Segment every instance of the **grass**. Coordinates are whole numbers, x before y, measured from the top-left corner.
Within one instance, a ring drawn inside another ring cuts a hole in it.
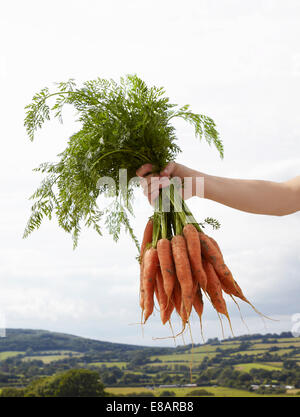
[[[147,366],[156,367],[163,366],[167,366],[171,369],[175,370],[175,367],[176,365],[181,366],[181,365],[188,366],[190,365],[190,360],[186,360],[188,361],[175,362],[171,362],[155,363],[148,363]],[[201,363],[201,361],[197,361],[199,362],[196,362],[197,365]],[[194,362],[193,360],[192,365],[195,365],[195,360]]]
[[[292,352],[293,349],[280,349],[279,351],[273,352],[269,352],[272,354],[278,354],[280,356],[285,355],[283,354]]]
[[[122,394],[120,395],[126,395],[130,393],[151,392],[155,393],[152,391],[143,387],[107,387],[106,386],[105,391],[116,395]]]
[[[225,351],[229,349],[235,349],[240,345],[238,344],[229,344],[229,343],[225,345],[222,344],[218,345],[206,345],[194,348],[193,351],[199,353],[209,353],[216,352],[217,349],[223,350]],[[192,350],[188,351],[191,352],[191,351]]]
[[[145,392],[152,392],[155,396],[159,396],[161,392],[166,390],[175,392],[176,396],[183,397],[187,395],[192,391],[198,389],[203,389],[214,394],[214,396],[219,397],[266,397],[266,395],[261,395],[251,392],[244,390],[222,387],[210,387],[202,387],[184,388],[157,388],[153,390],[149,390],[145,388],[141,387],[122,387],[106,388],[106,391],[116,395],[122,394],[127,395],[134,392],[136,393]],[[280,395],[267,395],[273,397],[286,397],[292,394]]]
[[[234,366],[234,368],[240,371],[248,372],[252,369],[262,369],[270,371],[276,370],[277,371],[281,369],[280,367],[266,364],[262,363],[249,363],[247,364],[239,364]]]
[[[6,360],[8,358],[16,356],[20,354],[24,354],[26,352],[18,351],[8,351],[4,352],[0,352],[0,360]]]
[[[182,362],[191,362],[189,361],[198,362],[202,362],[205,356],[211,358],[217,355],[213,352],[209,353],[199,353],[195,352],[194,354],[190,353],[186,353],[173,355],[161,355],[153,356],[152,355],[151,360],[159,359],[163,362],[167,362],[169,361],[173,363],[177,363],[177,361]]]
[[[23,361],[40,360],[45,364],[48,364],[52,362],[67,358],[69,358],[69,355],[67,354],[62,354],[60,355],[48,355],[38,356],[40,355],[34,356],[25,356],[27,357],[23,358]],[[76,356],[80,356],[83,354],[77,354],[73,353],[73,357]]]
[[[283,362],[270,362],[272,363],[265,362],[266,365],[268,365],[272,366],[277,369],[277,370],[282,368],[283,364]]]
[[[280,342],[288,342],[295,343],[295,341],[299,343],[300,341],[300,337],[294,337],[292,338],[280,338]]]
[[[208,345],[204,345],[199,347],[193,348],[193,352],[202,353],[208,353],[215,352],[217,347],[218,346]],[[186,352],[190,353],[192,351],[190,350]]]
[[[265,353],[265,350],[247,350],[245,351],[241,351],[230,354],[233,355],[240,355],[238,354],[243,355],[255,355],[263,353]]]
[[[121,368],[126,366],[127,364],[127,362],[93,362],[89,364],[91,365],[100,367],[104,365],[107,367],[113,367],[115,366]]]
[[[296,348],[300,348],[300,342],[298,341],[294,341],[293,343],[291,342],[271,343],[273,344],[259,343],[253,344],[251,347],[254,349],[270,349],[271,347],[284,348],[290,348],[288,347],[293,346]]]

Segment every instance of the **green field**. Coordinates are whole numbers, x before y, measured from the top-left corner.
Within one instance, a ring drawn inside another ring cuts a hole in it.
[[[28,356],[22,359],[25,361],[39,360],[46,364],[62,359],[69,357],[68,355],[46,355],[42,356]]]
[[[126,367],[127,362],[91,362],[90,365],[95,366],[96,366],[100,367],[105,365],[107,367],[113,367],[115,366],[120,368],[125,367]]]
[[[277,371],[281,369],[280,367],[262,363],[251,363],[247,364],[243,364],[235,365],[234,368],[240,371],[248,372],[252,369],[264,369],[270,371],[275,370]]]
[[[269,352],[272,354],[279,354],[277,355],[281,356],[287,353],[290,353],[294,350],[292,349],[280,349],[279,351],[273,352]]]
[[[291,342],[293,343],[295,342],[300,343],[300,339],[298,336],[297,338],[295,337],[291,338],[281,338],[280,341],[283,342],[289,342],[287,343]]]
[[[236,356],[234,355],[256,355],[265,353],[266,351],[261,349],[253,350],[252,350],[248,349],[250,350],[235,352],[230,355]]]
[[[156,388],[163,385],[175,385],[175,388],[165,388],[164,390],[174,391],[178,397],[188,395],[191,391],[205,389],[218,397],[259,396],[256,392],[251,391],[251,385],[259,385],[260,396],[267,396],[271,391],[274,396],[282,396],[286,385],[299,387],[300,369],[296,366],[300,364],[300,338],[279,338],[260,335],[243,337],[221,341],[216,338],[210,340],[206,343],[193,345],[180,345],[170,348],[134,346],[86,340],[72,336],[30,331],[24,332],[25,344],[19,336],[19,331],[12,330],[11,339],[2,340],[2,350],[0,354],[0,373],[2,377],[0,388],[26,386],[35,378],[60,372],[64,369],[81,368],[99,371],[100,378],[109,392],[124,394],[146,391],[145,387],[156,386],[153,392],[158,398],[163,389]],[[287,396],[298,393],[300,388],[293,390],[287,390]],[[182,387],[192,381],[197,387]],[[39,360],[40,364],[32,363]],[[28,341],[32,333],[32,340]]]
[[[168,362],[156,363],[152,363],[148,364],[148,366],[153,367],[164,367],[167,365],[169,369],[174,370],[175,368],[175,366],[182,366],[180,365],[188,366],[193,365],[198,365],[202,362],[200,361],[196,361],[198,362],[192,361],[193,362],[187,361],[180,361],[178,362]]]
[[[205,387],[187,388],[157,388],[153,390],[149,390],[145,388],[137,387],[125,387],[107,388],[106,391],[111,393],[115,395],[127,395],[133,393],[149,392],[153,393],[157,397],[164,391],[168,390],[169,391],[175,392],[176,396],[181,397],[189,396],[189,392],[200,389],[204,389],[209,392],[213,393],[217,397],[266,397],[266,395],[260,395],[253,392],[242,390],[223,387]],[[295,389],[292,394],[272,395],[267,396],[274,397],[287,397],[295,395]]]
[[[26,352],[18,351],[7,351],[5,352],[0,352],[0,361],[3,360],[7,359],[7,358],[16,356],[20,354],[24,354]]]
[[[279,369],[282,368],[283,364],[283,362],[270,362],[272,363],[265,362],[266,365],[269,365],[274,367],[278,369],[279,367]]]
[[[292,342],[288,341],[290,342],[281,342],[269,344],[270,343],[256,343],[252,345],[252,348],[255,349],[269,349],[273,347],[282,348],[287,348],[294,347],[299,349],[300,351],[300,341],[296,341]]]
[[[209,358],[216,356],[216,352],[206,353],[192,353],[194,354],[187,352],[189,353],[185,353],[173,355],[162,355],[152,356],[150,360],[154,360],[158,359],[162,361],[163,362],[170,362],[174,363],[181,362],[202,362],[202,361],[206,356]]]
[[[56,361],[65,359],[70,357],[70,353],[72,357],[78,357],[82,356],[82,354],[78,352],[63,351],[59,352],[56,351],[52,353],[47,351],[45,355],[30,355],[23,358],[24,361],[39,360],[46,364]],[[59,353],[61,354],[56,354]]]
[[[241,344],[239,343],[234,344],[232,343],[227,343],[229,344],[213,345],[206,345],[204,346],[196,347],[190,350],[191,354],[192,352],[197,353],[203,353],[203,354],[215,352],[218,349],[226,351],[226,350],[231,349],[236,349]]]

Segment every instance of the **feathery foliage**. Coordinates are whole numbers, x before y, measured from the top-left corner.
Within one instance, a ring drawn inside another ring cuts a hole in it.
[[[181,107],[170,103],[163,88],[149,87],[136,75],[128,75],[120,78],[120,83],[100,78],[85,82],[78,88],[73,78],[66,82],[56,83],[56,90],[51,93],[47,87],[35,94],[30,104],[25,107],[26,115],[24,123],[30,140],[34,140],[35,132],[53,117],[62,122],[62,110],[66,104],[74,106],[81,124],[81,129],[69,138],[65,150],[58,155],[59,161],[44,163],[34,170],[44,174],[44,178],[39,187],[30,198],[34,201],[28,222],[24,232],[24,238],[40,227],[44,217],[50,219],[56,215],[59,226],[72,235],[75,248],[82,226],[92,227],[101,235],[101,221],[117,241],[123,225],[139,247],[129,220],[133,214],[132,204],[134,187],[138,184],[130,180],[135,178],[137,168],[148,162],[152,163],[158,172],[170,161],[175,159],[181,150],[178,146],[174,128],[171,123],[172,118],[181,118],[194,126],[195,136],[216,147],[221,157],[223,157],[223,146],[213,120],[206,116],[192,113],[188,104]],[[113,205],[108,208],[100,209],[97,204],[97,198],[101,195],[115,195]],[[119,176],[119,169],[127,169],[128,195],[124,196],[120,189]],[[101,177],[109,177],[115,181],[98,185]],[[50,97],[55,97],[55,105],[49,106]]]

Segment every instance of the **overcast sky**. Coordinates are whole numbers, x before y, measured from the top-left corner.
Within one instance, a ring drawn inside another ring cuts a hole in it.
[[[0,24],[1,47],[0,52],[1,113],[0,191],[1,205],[0,228],[0,311],[7,328],[37,328],[75,334],[96,339],[124,343],[168,346],[174,344],[171,339],[153,341],[153,337],[170,337],[170,329],[160,323],[159,312],[150,318],[142,334],[138,301],[139,275],[135,246],[126,234],[116,245],[108,235],[100,238],[92,231],[83,231],[77,250],[73,251],[71,238],[60,229],[55,221],[46,223],[28,239],[22,240],[22,234],[31,209],[28,199],[42,179],[31,170],[42,162],[55,160],[57,154],[65,148],[67,138],[79,129],[72,112],[66,111],[63,126],[53,121],[40,131],[35,142],[29,142],[23,126],[24,107],[41,88],[73,77],[79,82],[99,77],[119,79],[123,74],[136,73],[150,85],[163,86],[172,103],[190,104],[193,111],[206,114],[215,120],[225,147],[225,157],[222,162],[214,149],[195,140],[192,128],[182,122],[175,122],[179,143],[183,151],[177,161],[206,173],[235,178],[251,178],[283,181],[300,174],[300,5],[298,0],[189,0],[185,2],[174,0],[153,1],[119,0],[100,1],[54,0],[50,2],[13,0],[1,3]],[[192,198],[188,204],[199,221],[208,216],[217,218],[222,224],[221,230],[209,232],[219,241],[227,263],[245,293],[260,311],[280,321],[261,320],[245,303],[240,305],[248,330],[242,323],[236,306],[227,300],[235,334],[290,331],[293,325],[292,316],[299,312],[300,270],[300,213],[284,217],[261,216],[239,212],[213,202]],[[146,220],[153,211],[138,189],[134,225],[137,236],[141,237]],[[203,317],[205,337],[222,337],[221,327],[214,311],[206,303]],[[193,342],[201,343],[197,316],[192,316]],[[224,322],[225,337],[231,336],[228,325]],[[179,331],[179,322],[174,320],[174,328]],[[191,342],[188,332],[184,342]]]

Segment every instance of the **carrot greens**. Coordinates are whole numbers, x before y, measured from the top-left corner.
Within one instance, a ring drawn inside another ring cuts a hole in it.
[[[75,248],[82,227],[93,227],[101,236],[103,224],[117,241],[123,225],[138,246],[138,242],[131,225],[131,219],[134,214],[133,203],[134,197],[133,192],[137,184],[129,180],[136,176],[136,170],[142,165],[148,162],[154,165],[158,173],[169,161],[174,160],[181,150],[178,144],[172,119],[181,118],[194,126],[195,136],[216,147],[221,157],[223,157],[223,146],[214,122],[210,117],[192,112],[189,105],[179,106],[170,102],[163,88],[149,87],[136,75],[128,75],[120,78],[120,82],[100,78],[84,82],[78,87],[73,78],[65,82],[56,83],[54,91],[44,88],[34,96],[31,103],[26,106],[26,115],[24,123],[30,140],[34,140],[37,130],[53,117],[63,122],[62,113],[64,106],[71,105],[76,111],[77,119],[81,124],[81,129],[68,138],[66,147],[55,162],[46,162],[34,169],[44,175],[44,179],[31,197],[33,203],[30,216],[24,232],[24,237],[39,228],[44,218],[50,219],[56,215],[59,226],[72,235]],[[102,208],[97,205],[99,195],[111,195],[116,191],[112,206]],[[121,191],[119,181],[119,172],[122,168],[127,170],[127,194],[125,199]],[[114,182],[116,189],[110,184],[99,184],[99,178],[110,177]],[[207,223],[211,223],[215,228],[219,225],[212,219],[208,219]]]

